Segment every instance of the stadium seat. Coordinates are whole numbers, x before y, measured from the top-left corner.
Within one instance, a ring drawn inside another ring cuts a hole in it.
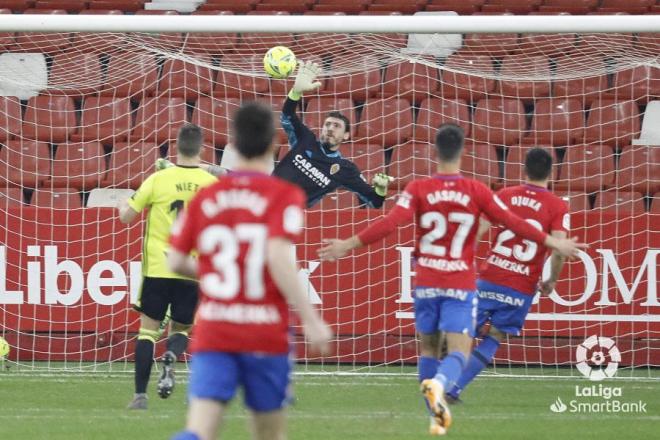
[[[651,201],[651,206],[650,213],[656,215],[660,215],[660,191],[653,196],[653,197]]]
[[[112,152],[110,156],[109,169],[102,186],[117,188],[126,188],[137,189],[144,179],[145,179],[155,171],[154,166],[156,159],[160,157],[159,148],[152,142],[147,143],[119,143],[114,145]]]
[[[520,35],[519,46],[519,53],[539,54],[551,57],[570,54],[574,49],[577,42],[577,37],[575,33],[547,34],[543,34],[529,33]],[[567,15],[559,13],[558,15]]]
[[[41,188],[34,191],[31,200],[31,205],[36,207],[45,208],[49,208],[66,210],[71,209],[82,208],[82,204],[81,197],[78,191],[70,189],[49,189]]]
[[[231,12],[235,14],[245,14],[253,10],[256,3],[258,3],[258,0],[254,2],[238,2],[234,0],[209,0],[204,4],[199,7],[197,11],[227,11]]]
[[[21,133],[22,116],[21,115],[21,105],[18,98],[9,96],[8,97],[0,96],[0,142],[5,142],[12,139]]]
[[[57,146],[53,161],[52,171],[50,179],[45,184],[45,186],[73,188],[88,190],[95,187],[99,186],[105,175],[106,169],[105,153],[101,144],[97,142],[82,142],[80,143],[62,143]]]
[[[621,100],[635,100],[641,103],[646,103],[650,99],[656,98],[660,96],[660,68],[648,66],[638,66],[631,69],[617,71],[614,75],[613,88],[607,92],[604,96],[610,98]]]
[[[466,100],[468,102],[476,102],[484,97],[495,89],[495,81],[493,78],[495,71],[492,60],[488,55],[479,55],[468,52],[459,52],[448,57],[445,62],[440,84],[439,89],[440,95],[446,98],[457,98]],[[478,74],[472,75],[458,72],[468,72],[473,71]]]
[[[492,98],[483,99],[478,102],[473,118],[473,126],[472,130],[473,138],[480,142],[486,142],[495,145],[510,145],[518,142],[526,129],[526,115],[524,107],[520,100],[507,98],[491,97]]]
[[[403,99],[393,98],[379,100],[371,100],[366,102],[363,109],[360,122],[357,126],[357,130],[355,138],[355,142],[381,143],[384,147],[402,143],[411,138],[412,134],[412,109],[409,102]]]
[[[482,12],[507,12],[517,14],[527,14],[537,8],[541,4],[543,0],[488,0],[488,2],[481,7]]]
[[[110,58],[105,83],[101,92],[101,96],[123,97],[127,96],[136,99],[141,99],[145,96],[152,94],[156,87],[158,76],[158,67],[155,58],[151,55],[140,53],[114,53]]]
[[[591,204],[589,199],[589,195],[585,193],[577,192],[555,191],[555,194],[567,203],[569,208],[569,212],[572,213],[589,211],[591,208]]]
[[[385,98],[394,97],[402,99],[406,99],[417,104],[426,98],[438,88],[438,69],[424,64],[405,61],[400,63],[390,64],[385,68],[383,84],[380,96]]]
[[[616,101],[609,99],[600,98],[592,103],[586,123],[585,138],[585,142],[603,143],[620,147],[630,144],[632,139],[640,134],[640,117],[639,110],[636,103],[632,100],[626,101]]]
[[[370,182],[372,177],[378,173],[385,172],[385,152],[381,145],[375,144],[349,143],[340,147],[341,155],[350,160],[356,165],[366,179]]]
[[[316,0],[263,0],[255,6],[255,11],[285,11],[293,14],[294,13],[300,14],[310,9],[311,6]]]
[[[15,12],[21,12],[25,10],[34,6],[34,0],[3,0],[2,4],[4,9],[5,8]]]
[[[263,69],[263,54],[245,57],[234,55],[224,57],[216,78],[216,84],[213,93],[213,97],[226,98],[238,98],[242,100],[253,100],[257,98],[257,95],[266,94],[269,90],[269,80],[265,77],[250,75],[243,75],[234,72],[246,69],[252,71]]]
[[[637,51],[642,50],[650,55],[654,55],[660,52],[660,33],[641,33],[637,35],[637,41],[635,47]],[[656,7],[660,8],[660,5]],[[660,14],[660,9],[658,11]]]
[[[391,162],[388,168],[389,175],[395,178],[394,185],[398,186],[399,190],[403,190],[407,184],[413,180],[425,177],[429,177],[436,172],[436,162],[434,158],[434,153],[431,145],[426,143],[414,143],[410,142],[398,146],[393,151]]]
[[[134,128],[131,133],[130,138],[132,142],[143,141],[155,141],[158,143],[175,140],[180,127],[186,123],[187,110],[185,101],[181,98],[154,97],[145,99],[138,108]]]
[[[13,208],[19,207],[25,203],[25,199],[24,194],[22,188],[6,188],[0,187],[0,210],[15,207]],[[3,164],[0,160],[0,166]],[[0,181],[0,185],[4,182]]]
[[[273,46],[285,46],[291,48],[295,51],[295,39],[293,34],[256,33],[243,33],[241,36],[241,40],[237,46],[235,51],[245,57],[252,55],[258,55],[262,61],[265,52]]]
[[[18,32],[15,37],[16,45],[13,50],[17,52],[30,52],[48,54],[54,54],[58,52],[63,51],[70,47],[72,42],[71,37],[71,33],[56,33],[24,32]],[[31,9],[24,10],[23,14],[39,14],[62,15],[66,15],[67,11],[60,9]]]
[[[113,143],[126,141],[131,130],[131,104],[129,98],[95,97],[87,97],[84,101],[82,109],[80,126],[76,132],[71,135],[71,140],[76,142],[85,141],[98,141],[104,143]]]
[[[122,34],[112,33],[93,33],[77,32],[72,34],[72,45],[73,49],[79,52],[84,53],[109,54],[120,50],[123,45],[124,40]],[[114,9],[87,9],[80,11],[79,15],[123,15],[122,10]]]
[[[425,9],[427,11],[454,11],[461,15],[470,14],[477,12],[486,0],[429,0],[429,1]]]
[[[145,0],[95,0],[90,2],[88,6],[89,9],[112,10],[120,10],[126,12],[135,12],[144,8]]]
[[[523,184],[527,178],[524,168],[524,164],[527,153],[533,148],[532,146],[512,146],[507,149],[508,150],[504,165],[503,186],[511,186]],[[534,147],[540,147],[545,149],[550,152],[553,157],[553,167],[550,179],[551,182],[555,181],[559,174],[559,169],[560,167],[555,154],[551,146],[543,145],[535,145]]]
[[[504,96],[520,99],[525,103],[531,103],[536,99],[549,96],[551,87],[550,74],[550,65],[547,57],[542,55],[521,57],[520,55],[510,55],[503,58],[500,70],[500,74],[502,78],[499,83],[500,87],[500,93]],[[522,77],[531,77],[546,78],[545,80],[533,81],[527,81],[516,79]]]
[[[20,186],[30,188],[38,187],[50,174],[50,168],[51,164],[49,148],[47,143],[34,141],[25,139],[9,141],[0,149],[0,186]]]
[[[619,158],[616,185],[616,189],[627,191],[635,191],[650,195],[660,190],[660,147],[656,146],[636,145],[625,146]]]
[[[387,12],[395,11],[404,14],[412,14],[422,9],[426,2],[426,0],[373,0],[371,4],[366,8],[370,11]]]
[[[75,105],[72,98],[67,96],[37,96],[29,99],[25,113],[22,129],[23,136],[27,138],[50,142],[57,143],[67,140],[71,134],[75,131],[77,126]]]
[[[545,0],[539,8],[539,12],[567,12],[575,15],[586,14],[592,11],[597,7],[599,0]]]
[[[215,71],[208,67],[213,61],[209,57],[196,57],[196,60],[206,65],[203,65],[185,62],[180,59],[170,59],[166,60],[162,68],[162,73],[158,85],[157,96],[178,97],[183,98],[189,101],[194,100],[203,95],[210,96],[213,90]]]
[[[472,33],[465,35],[464,42],[464,48],[473,52],[479,55],[486,55],[495,58],[500,58],[507,54],[515,52],[518,48],[519,34],[515,33]],[[485,15],[513,15],[508,13],[484,13],[478,12],[473,14],[474,16]]]
[[[626,216],[633,214],[633,215],[644,214],[645,212],[645,208],[644,201],[641,194],[634,192],[621,192],[614,190],[604,191],[597,194],[594,205],[594,210],[619,214]]]
[[[559,177],[554,186],[555,189],[575,192],[584,192],[588,193],[600,190],[611,186],[614,182],[615,173],[614,170],[614,155],[611,147],[607,145],[593,144],[588,145],[574,145],[567,148],[563,161],[560,167]]]
[[[327,78],[324,90],[320,91],[321,95],[328,94],[335,97],[342,98],[349,98],[355,101],[363,101],[376,95],[381,86],[381,72],[379,67],[378,58],[366,56],[360,59],[360,64],[354,73],[342,74],[333,75]]]
[[[169,51],[180,50],[183,44],[183,34],[179,32],[168,32],[164,33],[145,33],[140,36],[140,43],[150,47],[155,47],[161,50]],[[137,10],[134,15],[178,15],[178,12],[174,10]]]
[[[76,97],[96,93],[102,86],[102,78],[101,63],[98,55],[93,53],[71,52],[57,53],[53,58],[52,65],[48,81],[49,93],[58,95],[61,94]]]
[[[43,90],[47,88],[48,75],[47,68],[46,59],[43,54],[13,53],[4,53],[0,55],[0,72],[2,72],[2,81],[0,81],[0,96],[15,96],[22,100],[26,100],[37,95]]]
[[[37,0],[35,3],[35,9],[61,9],[66,11],[69,13],[76,13],[87,8],[87,4],[91,2],[88,0]]]
[[[496,150],[493,146],[483,143],[478,143],[467,141],[465,147],[465,149],[461,163],[461,172],[464,176],[481,181],[489,186],[492,186],[500,182],[499,164]]]
[[[465,132],[465,137],[470,137],[470,111],[466,102],[461,99],[427,98],[421,104],[414,129],[413,140],[433,143],[435,140],[435,135],[439,126],[444,123],[453,123],[462,127]]]
[[[343,189],[331,193],[326,196],[316,205],[311,209],[317,209],[324,212],[335,212],[338,210],[344,210],[353,209],[361,206],[361,202],[358,196],[353,192]]]
[[[223,146],[227,143],[229,134],[229,123],[234,113],[240,106],[240,100],[236,98],[217,99],[206,97],[200,97],[192,114],[192,122],[202,128],[205,142],[217,146]]]
[[[209,164],[217,164],[218,162],[216,156],[216,150],[214,146],[205,143],[201,150],[200,156],[202,163]],[[177,146],[176,142],[170,142],[168,152],[168,157],[171,162],[177,163]]]
[[[349,120],[353,128],[358,123],[356,108],[351,100],[346,98],[340,98],[336,99],[328,97],[313,98],[308,101],[305,112],[303,112],[303,121],[310,129],[316,133],[322,126],[328,113],[335,110],[343,113]]]
[[[595,34],[579,34],[578,50],[582,52],[590,52],[599,53],[610,57],[625,56],[629,54],[631,50],[634,50],[634,34],[630,33],[597,33]],[[605,13],[604,12],[595,12],[587,15],[628,15],[624,12]]]
[[[642,14],[648,11],[650,7],[656,5],[656,0],[602,0],[599,10],[610,10],[620,12],[627,12],[633,14]]]
[[[219,55],[232,52],[239,41],[239,36],[235,33],[188,33],[185,39],[184,53],[201,53],[211,55]],[[192,15],[216,15],[221,16],[234,14],[230,11],[198,11],[193,12]]]
[[[346,14],[356,14],[365,10],[366,6],[362,4],[355,2],[351,2],[346,4],[334,4],[320,3],[313,6],[313,11],[326,13],[333,12],[338,12],[340,11]]]
[[[11,51],[15,43],[15,32],[0,32],[0,52],[7,52]],[[0,14],[12,14],[11,9],[7,8],[0,8]]]
[[[529,133],[524,139],[525,143],[533,143],[555,145],[565,145],[580,142],[584,134],[585,115],[584,110],[580,101],[575,99],[561,98],[547,98],[536,101],[532,121],[531,129]]]
[[[588,107],[608,87],[608,77],[605,63],[602,57],[594,54],[586,55],[566,56],[555,59],[556,63],[555,77],[553,83],[553,96],[558,97],[568,97],[582,101],[584,106]],[[581,74],[576,75],[577,71]]]
[[[310,57],[333,57],[339,64],[346,61],[343,57],[344,53],[352,54],[354,41],[351,35],[347,34],[309,33],[296,34],[296,44],[300,52],[304,54],[303,59],[308,62]],[[349,59],[353,63],[353,56]]]

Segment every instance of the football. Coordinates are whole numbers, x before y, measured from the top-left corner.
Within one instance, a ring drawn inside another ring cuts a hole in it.
[[[283,46],[275,46],[267,51],[264,57],[264,69],[269,76],[276,79],[285,79],[295,70],[297,63],[295,54],[287,47]]]
[[[9,354],[10,350],[10,346],[9,344],[4,338],[0,337],[0,359],[1,359],[5,357]]]

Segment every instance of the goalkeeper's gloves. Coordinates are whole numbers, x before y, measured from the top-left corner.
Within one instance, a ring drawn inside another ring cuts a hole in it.
[[[288,96],[293,100],[299,100],[305,92],[312,91],[318,89],[321,85],[321,81],[315,81],[317,77],[321,72],[321,68],[317,63],[311,62],[300,61],[298,69],[293,86]]]
[[[394,179],[393,177],[388,175],[384,173],[377,173],[372,179],[372,186],[378,196],[385,197],[387,194],[387,190],[389,185]]]
[[[155,167],[156,171],[164,170],[165,169],[174,166],[174,164],[168,160],[163,158],[158,158],[155,163]]]

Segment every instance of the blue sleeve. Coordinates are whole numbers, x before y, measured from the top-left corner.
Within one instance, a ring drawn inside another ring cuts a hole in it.
[[[300,140],[306,136],[315,137],[309,128],[304,125],[296,113],[296,108],[299,102],[300,101],[295,101],[287,97],[284,103],[280,117],[280,123],[287,135],[290,148],[295,148]]]
[[[384,198],[376,193],[372,186],[367,183],[362,176],[360,171],[354,164],[350,163],[350,164],[342,175],[342,180],[341,182],[342,186],[355,193],[356,193],[360,200],[368,206],[372,208],[380,208],[383,204]]]

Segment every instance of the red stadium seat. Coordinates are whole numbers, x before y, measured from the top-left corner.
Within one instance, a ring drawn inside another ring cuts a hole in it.
[[[436,163],[433,149],[428,143],[406,143],[398,146],[393,152],[392,159],[388,169],[389,174],[395,178],[395,183],[401,191],[411,180],[432,176],[436,171]]]
[[[404,62],[392,64],[388,65],[385,70],[381,97],[395,97],[405,99],[418,104],[432,93],[438,89],[438,69],[424,64],[404,61]]]
[[[480,7],[484,4],[485,0],[429,0],[429,1],[425,9],[427,11],[453,11],[459,14],[471,14],[478,11]]]
[[[627,191],[635,191],[650,195],[660,190],[660,149],[656,146],[629,145],[625,147],[619,158],[616,185],[616,189]]]
[[[656,99],[660,94],[660,69],[656,67],[646,66],[637,66],[637,67],[616,72],[614,76],[613,88],[604,95],[609,98],[609,97],[620,100],[626,100],[631,99],[645,104],[650,99]]]
[[[381,74],[377,58],[366,56],[361,58],[359,66],[354,73],[333,75],[328,78],[324,89],[321,94],[328,94],[335,97],[344,98],[350,98],[356,101],[363,101],[376,95],[381,86]]]
[[[300,14],[310,9],[311,5],[315,2],[312,0],[262,0],[261,3],[257,4],[255,8],[256,11],[283,11]]]
[[[536,101],[534,111],[530,133],[525,137],[524,142],[529,142],[541,144],[558,145],[565,145],[580,142],[584,134],[585,115],[584,110],[580,101],[575,99],[559,98],[547,98]]]
[[[218,162],[216,156],[216,150],[214,146],[205,143],[201,149],[200,156],[202,163],[211,164],[217,164]],[[177,164],[177,145],[175,141],[169,144],[168,156],[170,161]]]
[[[507,54],[515,52],[518,48],[519,34],[515,33],[474,33],[470,34],[466,34],[463,43],[465,49],[472,51],[476,54],[489,56],[495,58],[500,58]],[[473,16],[486,15],[511,15],[513,14],[489,13],[482,13],[476,12]]]
[[[75,106],[72,98],[65,96],[37,96],[29,99],[26,110],[22,128],[22,135],[27,138],[57,143],[67,140],[77,127]]]
[[[422,9],[426,2],[426,0],[373,0],[371,4],[366,8],[370,11],[387,12],[395,11],[404,14],[412,14]]]
[[[640,130],[640,116],[637,104],[633,101],[617,101],[606,99],[598,99],[592,103],[587,120],[585,134],[585,142],[604,143],[621,147],[629,144],[634,137],[638,137]]]
[[[48,81],[49,93],[54,94],[60,94],[77,97],[98,92],[102,86],[102,78],[101,63],[98,55],[93,53],[69,52],[56,54],[53,58],[53,61]]]
[[[524,167],[525,158],[532,146],[509,146],[504,168],[503,182],[504,186],[511,186],[523,184],[527,179]],[[534,145],[539,147],[544,148],[550,152],[553,157],[553,167],[550,180],[555,181],[559,174],[559,164],[556,159],[555,153],[550,146]]]
[[[179,32],[168,32],[166,33],[146,33],[141,35],[140,38],[141,43],[152,47],[156,47],[162,50],[170,50],[168,51],[178,50],[182,47],[183,41],[182,34]],[[173,10],[137,10],[134,15],[179,15],[177,11]]]
[[[495,145],[509,145],[517,143],[526,129],[526,121],[525,110],[522,102],[516,99],[502,98],[494,97],[480,100],[477,105],[473,118],[473,126],[472,131],[474,139],[481,142],[486,142]]]
[[[293,34],[256,33],[243,33],[241,37],[241,41],[235,49],[235,52],[241,54],[241,56],[248,57],[251,55],[257,55],[262,61],[265,52],[272,47],[278,45],[288,47],[295,51],[295,39]],[[258,15],[264,14],[263,12]]]
[[[491,145],[483,143],[466,142],[465,149],[461,163],[461,173],[467,177],[476,179],[490,186],[497,184],[500,180],[500,176],[498,160],[496,149]]]
[[[591,208],[591,204],[589,199],[589,195],[585,193],[577,192],[556,191],[555,194],[567,203],[569,208],[569,213],[582,212],[589,211]]]
[[[577,38],[576,34],[565,33],[557,34],[539,34],[533,33],[531,34],[522,34],[519,43],[519,53],[541,54],[547,56],[553,57],[570,54],[574,49],[577,42]],[[556,15],[567,15],[562,13]]]
[[[213,0],[207,2],[199,7],[197,11],[227,11],[231,12],[235,14],[245,14],[253,10],[254,4],[258,2],[238,2],[234,0]]]
[[[49,148],[47,143],[24,139],[7,142],[0,150],[0,186],[20,186],[30,188],[39,187],[41,183],[47,179],[50,174],[51,162]]]
[[[215,71],[206,66],[192,63],[188,63],[178,59],[169,59],[163,64],[161,77],[159,81],[157,95],[162,96],[183,98],[189,101],[194,100],[203,95],[211,95],[213,88]],[[210,57],[197,57],[196,60],[209,66],[212,62]]]
[[[122,143],[115,144],[111,153],[109,170],[105,179],[102,185],[117,188],[128,188],[137,189],[144,179],[145,179],[155,171],[154,165],[156,160],[159,156],[159,149],[153,142],[148,143],[136,143],[134,144]]]
[[[145,0],[94,0],[89,3],[89,9],[114,10],[120,10],[126,12],[135,12],[144,8]]]
[[[637,14],[641,14],[649,10],[650,7],[656,5],[656,0],[602,0],[600,7],[600,9],[610,9],[619,12],[627,12]]]
[[[488,2],[482,6],[482,12],[508,12],[516,14],[527,14],[537,8],[542,2],[542,0],[488,0]]]
[[[578,50],[585,52],[593,52],[611,56],[624,56],[634,49],[634,36],[631,32],[627,34],[619,33],[606,34],[602,33],[595,34],[580,34],[579,39]],[[614,12],[612,13],[598,12],[587,14],[590,15],[629,15],[624,12]]]
[[[78,12],[85,9],[86,9],[87,4],[91,2],[88,0],[37,0],[35,3],[35,9],[61,9],[65,10],[70,13]]]
[[[13,51],[22,52],[53,54],[65,50],[70,47],[72,42],[71,37],[71,33],[44,33],[18,32],[15,37],[16,45]],[[60,9],[28,9],[23,12],[25,14],[41,14],[66,15],[67,11]]]
[[[504,96],[521,99],[526,103],[530,103],[539,98],[549,96],[551,87],[550,74],[550,66],[547,57],[542,55],[521,57],[520,55],[512,55],[503,57],[500,73],[502,77],[500,81],[500,93]],[[546,80],[532,81],[527,81],[516,79],[522,77],[529,77],[546,78]]]
[[[3,8],[5,8],[17,12],[21,12],[25,10],[34,6],[35,0],[3,0],[2,4]]]
[[[131,130],[131,104],[129,98],[95,97],[87,97],[84,101],[82,109],[82,113],[80,126],[76,132],[71,135],[71,140],[78,142],[83,141],[94,141],[114,143],[126,141]]]
[[[239,41],[239,36],[235,33],[188,33],[185,39],[185,47],[184,52],[200,53],[212,55],[219,55],[232,52]],[[229,15],[233,15],[232,11],[196,11],[191,15],[216,15],[220,16]]]
[[[116,53],[111,56],[109,61],[105,84],[101,92],[101,96],[123,97],[126,96],[136,99],[140,99],[153,93],[157,85],[158,73],[158,67],[155,58],[151,55],[140,53],[133,54],[123,53]]]
[[[358,121],[356,114],[356,109],[352,100],[345,98],[341,98],[337,99],[326,97],[320,98],[313,98],[309,100],[303,116],[304,123],[314,132],[321,129],[328,113],[332,111],[339,111],[345,115],[349,120],[354,128]]]
[[[602,57],[595,55],[578,55],[563,57],[556,59],[556,63],[555,78],[553,84],[553,96],[558,97],[568,97],[582,101],[584,106],[589,106],[608,86],[608,77],[605,63]],[[576,72],[580,72],[579,77],[576,77]]]
[[[156,97],[154,98],[148,98],[143,101],[138,109],[134,128],[131,133],[130,137],[131,141],[154,141],[159,143],[167,141],[171,141],[177,138],[178,131],[186,122],[187,109],[185,101],[181,98],[166,98]]]
[[[562,163],[560,169],[559,177],[554,187],[556,189],[577,192],[589,192],[597,191],[610,186],[614,183],[614,153],[609,145],[592,144],[590,145],[576,145],[568,147]]]
[[[366,6],[359,4],[355,2],[340,5],[338,4],[326,4],[320,3],[313,6],[313,11],[320,12],[328,13],[333,12],[342,12],[346,14],[356,14],[365,10]]]
[[[123,42],[123,35],[115,33],[93,33],[75,32],[72,37],[72,47],[77,51],[81,53],[109,54],[121,49]],[[79,15],[123,15],[122,10],[112,9],[87,9],[80,11]]]
[[[642,50],[650,55],[654,55],[660,52],[660,33],[641,33],[637,35],[636,50]],[[658,5],[658,9],[658,13],[660,13],[660,5]]]
[[[356,193],[345,190],[341,190],[330,193],[326,196],[316,205],[311,209],[317,209],[324,212],[331,212],[339,210],[345,210],[357,208],[362,204]]]
[[[0,142],[4,142],[8,140],[14,139],[15,136],[20,135],[21,131],[22,118],[21,113],[21,105],[19,99],[16,97],[0,97]]]
[[[217,146],[223,146],[228,142],[229,130],[229,122],[233,116],[234,112],[240,107],[240,101],[236,98],[217,99],[206,97],[202,97],[198,100],[192,116],[192,122],[202,128],[205,142]]]
[[[14,208],[19,207],[25,203],[25,199],[24,194],[22,188],[6,188],[0,187],[0,209],[2,210],[14,207]],[[0,181],[0,185],[4,182]],[[2,162],[0,162],[1,167]]]
[[[263,55],[256,55],[245,57],[233,55],[223,58],[223,62],[220,67],[229,70],[220,70],[217,75],[213,96],[221,98],[238,98],[242,100],[253,100],[257,98],[257,95],[266,94],[269,90],[269,82],[267,78],[250,75],[243,75],[234,72],[246,69],[251,71],[263,69]]]
[[[539,11],[544,12],[567,12],[573,14],[585,14],[591,11],[595,10],[600,0],[545,0],[539,8]]]
[[[53,160],[52,173],[50,179],[46,182],[45,186],[74,188],[88,190],[99,186],[105,175],[106,170],[105,161],[105,153],[101,144],[97,142],[83,142],[81,143],[62,143],[58,145]]]
[[[78,191],[70,189],[53,189],[53,190],[42,188],[34,191],[31,201],[32,206],[43,208],[64,209],[71,209],[82,208],[82,204],[81,197]]]
[[[385,172],[385,152],[381,145],[377,144],[355,144],[350,144],[342,145],[340,149],[342,156],[352,161],[362,173],[369,182],[373,176],[378,173]]]
[[[493,78],[495,71],[491,58],[486,55],[479,55],[468,52],[459,52],[448,57],[445,62],[439,89],[442,96],[448,98],[456,98],[463,99],[469,102],[475,102],[484,97],[495,89],[495,81]],[[471,75],[457,72],[473,71],[481,75]]]
[[[464,129],[466,138],[470,136],[470,111],[466,102],[462,99],[428,98],[421,102],[418,116],[414,128],[413,140],[433,143],[435,139],[435,135],[439,126],[444,123],[453,123],[459,125]]]
[[[619,214],[627,216],[632,214],[636,215],[645,213],[645,205],[641,194],[634,192],[621,192],[614,190],[609,191],[604,191],[597,194],[594,205],[594,210]]]
[[[660,215],[660,191],[653,196],[653,198],[651,204],[651,208],[650,212],[651,214]]]
[[[355,139],[356,142],[380,143],[384,146],[390,146],[402,143],[406,141],[412,137],[412,109],[409,102],[403,99],[391,98],[367,101],[363,107],[360,123],[358,124]]]

